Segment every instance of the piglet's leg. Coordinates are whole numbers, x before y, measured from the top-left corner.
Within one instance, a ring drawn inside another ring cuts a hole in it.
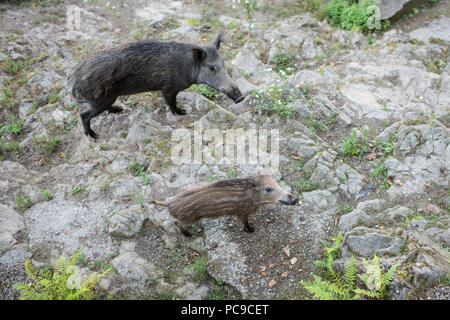
[[[242,223],[243,223],[244,227],[244,231],[248,232],[249,233],[253,233],[255,230],[255,228],[250,225],[248,221],[248,215],[244,215],[246,216],[240,216],[239,218]]]

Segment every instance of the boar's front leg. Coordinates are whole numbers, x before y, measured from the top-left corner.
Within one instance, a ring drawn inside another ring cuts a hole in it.
[[[249,233],[253,233],[255,230],[255,228],[249,224],[248,219],[249,215],[239,216],[240,221],[243,223],[244,227],[244,231],[248,232]]]
[[[186,113],[187,112],[183,109],[176,106],[176,96],[178,92],[163,92],[164,97],[166,102],[170,108],[171,112],[174,114],[185,115]]]

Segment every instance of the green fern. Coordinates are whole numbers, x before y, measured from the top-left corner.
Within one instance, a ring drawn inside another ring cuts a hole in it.
[[[396,271],[399,265],[400,264],[396,264],[391,266],[387,273],[383,273],[381,266],[381,262],[378,256],[375,255],[371,262],[363,258],[363,262],[366,268],[366,272],[362,275],[357,275],[364,283],[369,290],[361,289],[354,290],[359,294],[364,295],[371,298],[377,298],[379,299],[385,296],[387,292],[386,288],[389,283],[394,279]]]
[[[25,262],[25,269],[31,281],[30,283],[17,283],[13,286],[21,292],[20,300],[90,300],[95,298],[95,293],[94,288],[97,282],[111,270],[109,269],[101,274],[91,273],[86,280],[82,281],[79,269],[76,265],[77,261],[83,254],[81,249],[68,260],[63,257],[59,258],[55,263],[52,269],[45,271],[38,271],[34,268],[29,260]]]
[[[353,255],[347,264],[347,265],[344,272],[344,276],[343,277],[346,285],[349,289],[353,289],[355,288],[356,274],[358,270],[356,262],[356,260]]]
[[[386,287],[394,278],[398,264],[394,265],[385,273],[382,271],[380,258],[375,255],[371,262],[363,258],[363,263],[366,269],[365,273],[361,275],[357,274],[358,270],[356,259],[353,255],[345,266],[343,276],[341,276],[334,270],[333,265],[335,260],[339,255],[339,247],[343,239],[340,232],[332,244],[322,240],[325,247],[326,257],[324,260],[315,260],[315,264],[325,269],[325,273],[328,279],[323,279],[319,276],[313,275],[314,281],[302,281],[301,285],[312,294],[314,298],[324,300],[356,300],[363,296],[370,298],[380,299],[385,296],[387,292]],[[356,284],[357,276],[361,279],[367,288],[358,288]]]

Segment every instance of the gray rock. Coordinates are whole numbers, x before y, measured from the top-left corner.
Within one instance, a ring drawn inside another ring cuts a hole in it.
[[[413,152],[415,147],[420,144],[421,134],[415,131],[411,131],[405,138],[400,144],[399,142],[400,145],[398,149],[399,154],[405,155]]]
[[[424,219],[419,219],[421,220],[412,220],[411,222],[411,226],[421,232],[423,232],[425,229],[428,223],[428,221]]]
[[[342,255],[344,257],[350,257],[352,253],[365,258],[370,258],[375,254],[379,256],[388,255],[394,255],[399,254],[404,244],[403,240],[397,237],[392,237],[377,230],[364,227],[356,227],[345,235],[344,239],[341,245]]]
[[[145,220],[146,216],[142,209],[140,205],[134,205],[134,206],[116,213],[110,218],[109,223],[108,231],[111,235],[116,236],[131,237],[137,233],[141,228]]]
[[[209,291],[208,287],[204,285],[199,286],[196,284],[192,282],[186,281],[185,285],[176,289],[175,291],[176,295],[185,300],[200,300],[207,299]]]
[[[429,228],[425,231],[428,236],[432,239],[446,247],[450,247],[450,229],[445,230],[440,228],[432,227],[433,228]]]
[[[408,10],[412,9],[415,6],[419,7],[417,6],[428,1],[424,0],[381,0],[380,5],[380,19],[382,20],[389,19],[400,16],[400,15]]]
[[[177,9],[182,9],[183,5],[181,1],[171,1],[166,3],[158,2],[151,2],[145,8],[140,7],[135,9],[135,14],[139,19],[143,19],[151,24],[161,23],[166,17],[175,13]]]
[[[139,114],[132,118],[130,122],[132,124],[129,129],[128,134],[126,138],[129,143],[139,143],[142,149],[146,141],[156,140],[156,138],[168,133],[171,132],[170,128],[162,126],[161,124],[155,121],[148,116],[149,115],[143,114]]]
[[[302,70],[288,77],[287,78],[290,83],[295,86],[301,84],[301,86],[306,86],[304,85],[312,86],[317,85],[323,82],[323,81],[322,77],[320,73],[312,70]]]
[[[0,296],[5,300],[18,300],[20,296],[18,290],[13,287],[15,283],[22,282],[28,282],[30,279],[26,273],[24,265],[26,261],[32,257],[33,253],[22,247],[17,245],[5,253],[0,255]]]
[[[116,244],[105,231],[108,217],[117,205],[112,204],[108,204],[101,202],[92,202],[88,204],[84,204],[77,201],[64,199],[63,193],[56,193],[52,200],[36,204],[32,207],[24,212],[24,221],[27,227],[28,237],[30,248],[41,251],[44,256],[48,256],[52,249],[56,250],[57,255],[68,252],[73,253],[83,247],[86,258],[100,261],[104,261],[117,250]]]
[[[136,293],[146,294],[146,288],[149,281],[153,282],[161,278],[164,274],[161,268],[139,256],[135,251],[135,243],[130,241],[122,241],[121,243],[119,255],[112,260],[111,263],[121,277],[122,285],[122,290],[127,291],[132,290]]]
[[[244,261],[237,258],[245,255],[241,252],[239,244],[233,242],[229,235],[223,230],[224,223],[228,217],[212,220],[207,220],[203,221],[206,238],[206,247],[208,251],[208,264],[207,262],[208,273],[215,278],[221,280],[234,286],[243,294],[248,294],[247,280],[248,266]]]
[[[389,142],[392,137],[398,129],[400,127],[400,123],[399,122],[395,122],[395,123],[383,130],[376,138],[380,140],[380,142],[385,143]]]
[[[434,20],[429,23],[426,27],[413,30],[409,34],[411,37],[422,41],[429,41],[432,39],[441,39],[450,44],[450,18],[445,17],[443,18]]]
[[[0,251],[11,248],[17,242],[14,237],[18,232],[22,231],[25,227],[22,216],[12,209],[5,205],[0,204]]]
[[[357,208],[350,212],[340,217],[338,226],[340,230],[345,232],[350,230],[354,227],[358,225],[362,222],[365,222],[366,213],[362,210]]]
[[[439,283],[450,271],[450,265],[448,262],[450,259],[450,254],[433,241],[423,232],[419,232],[414,230],[410,230],[406,234],[409,244],[410,253],[407,260],[411,260],[408,266],[408,272],[413,278],[412,282],[415,287],[422,289]]]
[[[311,37],[306,37],[303,43],[302,48],[302,56],[308,59],[312,59],[323,55],[323,52],[321,48],[316,48],[316,47]]]

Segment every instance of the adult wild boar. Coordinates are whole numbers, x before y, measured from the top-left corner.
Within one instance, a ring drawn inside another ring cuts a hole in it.
[[[187,88],[194,84],[206,84],[224,93],[234,101],[239,103],[244,98],[239,90],[225,69],[223,60],[219,54],[219,50],[222,36],[220,34],[212,45],[203,46],[192,44],[170,41],[144,40],[121,45],[114,48],[100,51],[88,56],[75,70],[69,78],[69,86],[74,97],[81,103],[88,103],[91,107],[80,114],[85,134],[94,138],[99,136],[90,128],[90,120],[104,111],[115,112],[121,112],[121,108],[112,105],[119,96],[159,90],[161,91],[172,113],[182,115],[186,114],[185,110],[176,106],[176,97],[178,92]]]
[[[278,203],[286,205],[295,205],[299,200],[281,188],[277,182],[271,175],[259,174],[247,178],[223,180],[187,190],[177,195],[167,202],[153,201],[154,204],[158,205],[167,206],[176,226],[185,236],[190,236],[190,232],[184,227],[192,224],[203,218],[217,218],[221,216],[233,216],[240,220],[244,226],[244,230],[248,232],[254,232],[254,228],[248,224],[248,216],[267,204]]]

